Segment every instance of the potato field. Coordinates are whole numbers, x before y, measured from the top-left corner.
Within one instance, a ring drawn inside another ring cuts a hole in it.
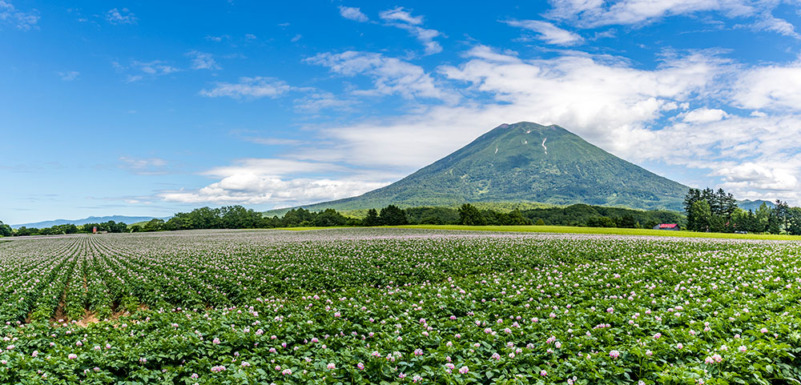
[[[506,384],[801,384],[801,244],[786,242],[552,234],[481,233],[379,228],[308,231],[200,231],[51,237],[0,242],[0,326],[0,383],[8,384]]]

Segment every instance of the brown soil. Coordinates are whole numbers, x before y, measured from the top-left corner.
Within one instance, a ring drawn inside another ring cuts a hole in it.
[[[66,285],[61,297],[58,307],[57,307],[51,322],[56,323],[60,323],[59,320],[67,321],[67,318],[64,310],[66,305],[66,298],[67,292],[69,285]]]
[[[89,325],[90,324],[99,322],[98,318],[97,318],[95,313],[90,311],[86,310],[83,318],[77,322],[77,325],[81,327],[85,327]]]

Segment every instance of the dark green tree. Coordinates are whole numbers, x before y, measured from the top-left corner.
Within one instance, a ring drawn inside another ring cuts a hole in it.
[[[1,220],[0,222],[0,236],[6,236],[4,237],[12,236],[13,234],[12,228],[8,225],[4,224]]]
[[[769,231],[770,220],[772,209],[763,202],[754,214],[756,218],[756,225],[754,231],[755,232],[763,233]]]
[[[486,225],[486,220],[480,211],[476,207],[466,203],[459,207],[460,224],[465,225]]]
[[[616,227],[623,228],[634,228],[638,227],[637,222],[633,215],[629,214],[626,214],[622,216],[617,218],[616,217],[615,224],[616,222]]]
[[[688,227],[693,226],[689,228],[694,231],[710,231],[710,227],[712,218],[712,215],[709,203],[704,199],[693,203],[688,214],[688,219],[691,215],[693,220],[692,224],[688,222]]]
[[[771,234],[780,234],[783,222],[783,218],[780,218],[778,214],[776,209],[772,209],[769,214],[768,221],[767,231]]]
[[[164,224],[165,224],[164,220],[154,218],[149,221],[145,223],[142,229],[144,231],[150,232],[153,231],[160,231],[164,229]]]
[[[794,235],[801,235],[801,208],[797,207],[792,207],[787,210],[788,214],[788,220],[787,233]]]
[[[408,224],[405,211],[394,205],[389,205],[381,210],[379,214],[380,223],[383,225],[403,225]]]
[[[587,222],[587,226],[592,227],[607,227],[611,228],[616,227],[615,223],[610,217],[604,216],[600,216],[591,218]]]
[[[335,210],[330,208],[316,214],[313,220],[314,226],[326,227],[335,226],[345,226],[349,219],[345,217]]]
[[[15,234],[17,236],[26,236],[37,235],[39,234],[39,230],[35,228],[28,228],[24,226],[23,226],[19,228],[18,228]]]
[[[376,210],[371,208],[367,211],[367,215],[361,223],[365,226],[379,226],[381,223]]]
[[[283,227],[291,227],[306,226],[311,225],[314,218],[314,216],[310,211],[303,208],[297,208],[289,211],[282,217],[281,223]]]
[[[781,227],[786,230],[789,225],[790,207],[787,202],[783,202],[780,200],[776,200],[774,210],[776,214],[779,219]]]
[[[529,219],[523,216],[523,215],[519,209],[514,209],[513,211],[509,212],[506,216],[504,225],[532,225],[533,222]]]

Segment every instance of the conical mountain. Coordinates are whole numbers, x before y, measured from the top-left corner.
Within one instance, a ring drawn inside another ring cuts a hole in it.
[[[533,123],[522,122],[515,124],[503,124],[478,138],[468,145],[395,183],[356,197],[312,205],[303,207],[311,209],[334,208],[340,210],[379,208],[394,204],[402,207],[421,206],[442,206],[473,202],[536,202],[562,205],[579,203],[647,209],[662,209],[681,210],[683,198],[689,188],[617,157],[587,142],[578,136],[558,126],[544,126]]]

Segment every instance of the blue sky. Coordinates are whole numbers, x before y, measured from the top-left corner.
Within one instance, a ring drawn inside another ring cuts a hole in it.
[[[239,204],[261,210],[353,196],[393,182],[451,152],[498,125],[523,121],[560,125],[608,151],[672,179],[696,187],[722,187],[741,198],[783,199],[801,205],[801,69],[798,1],[697,0],[587,0],[514,2],[346,1],[68,2],[0,0],[0,220],[12,224],[50,219],[119,214],[165,216],[197,207]]]

